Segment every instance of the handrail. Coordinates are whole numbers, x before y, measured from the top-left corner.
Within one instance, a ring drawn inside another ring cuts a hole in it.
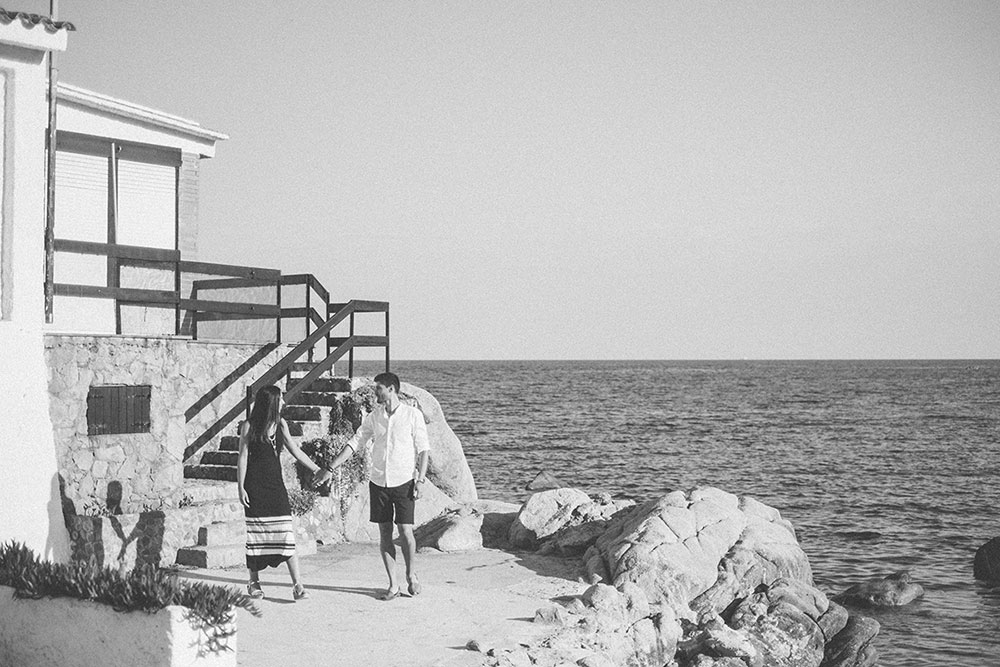
[[[323,338],[331,338],[327,335],[332,329],[358,312],[384,312],[388,315],[388,303],[356,300],[348,302],[311,334],[300,342],[258,378],[247,387],[249,393],[254,393],[262,387],[274,383],[282,377],[301,356],[311,349]],[[286,399],[291,399],[331,367],[346,354],[352,354],[355,346],[372,346],[374,338],[384,339],[384,345],[387,351],[386,360],[386,367],[388,371],[388,326],[384,337],[350,336],[344,340],[321,361],[314,366],[306,375],[285,392]],[[217,435],[234,421],[239,414],[245,410],[242,400],[227,411],[200,436],[185,448],[183,459],[186,461],[195,455]],[[188,422],[198,413],[189,409],[186,414]],[[379,307],[378,311],[363,310],[375,306]]]

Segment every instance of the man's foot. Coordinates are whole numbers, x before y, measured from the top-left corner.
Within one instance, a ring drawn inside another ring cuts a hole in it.
[[[408,591],[411,596],[415,596],[421,593],[422,589],[421,585],[416,576],[417,575],[413,575],[408,578],[409,585],[408,586]]]
[[[247,593],[250,598],[255,599],[260,599],[264,597],[263,591],[259,582],[251,582],[247,588]]]
[[[400,595],[399,589],[387,589],[380,597],[381,600],[386,601],[390,601],[394,599]]]
[[[302,600],[309,598],[309,594],[306,590],[302,584],[296,584],[292,590],[293,594],[293,598],[295,601]]]

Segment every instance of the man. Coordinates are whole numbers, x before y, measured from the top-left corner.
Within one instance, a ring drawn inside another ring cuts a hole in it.
[[[389,587],[381,599],[392,600],[400,594],[396,573],[396,550],[393,541],[393,521],[398,528],[402,544],[409,594],[414,596],[420,593],[421,587],[415,572],[416,545],[413,530],[415,501],[421,496],[421,486],[425,483],[429,448],[426,426],[421,410],[402,403],[399,397],[400,380],[395,374],[387,372],[374,377],[378,406],[364,418],[360,427],[345,447],[324,470],[318,471],[312,485],[320,486],[332,477],[332,472],[362,447],[369,447],[373,458],[369,482],[370,500],[370,521],[379,524],[381,556],[389,579]]]

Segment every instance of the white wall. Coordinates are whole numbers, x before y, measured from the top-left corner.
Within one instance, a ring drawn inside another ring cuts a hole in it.
[[[2,114],[2,204],[0,210],[2,273],[0,327],[0,458],[0,541],[18,540],[48,559],[65,560],[69,558],[69,543],[61,511],[56,455],[48,407],[47,373],[43,352],[44,297],[43,293],[44,169],[44,140],[47,122],[45,49],[63,50],[66,42],[66,30],[49,33],[41,26],[26,28],[19,20],[0,27],[0,76],[3,80]]]

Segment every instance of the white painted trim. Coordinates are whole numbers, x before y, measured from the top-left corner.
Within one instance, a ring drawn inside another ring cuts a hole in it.
[[[67,84],[58,81],[56,93],[57,99],[129,119],[136,120],[203,140],[207,139],[215,141],[229,139],[228,135],[202,127],[199,123],[177,116]]]

